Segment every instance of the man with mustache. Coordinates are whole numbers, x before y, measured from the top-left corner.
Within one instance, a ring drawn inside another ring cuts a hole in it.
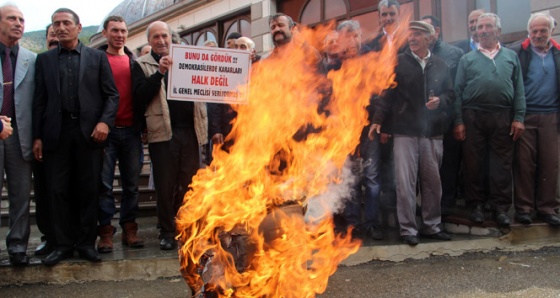
[[[553,17],[542,13],[536,13],[531,16],[528,22],[529,37],[512,49],[519,55],[524,81],[524,86],[527,109],[525,117],[525,131],[516,144],[513,170],[515,186],[514,193],[515,221],[525,224],[532,224],[532,216],[535,211],[538,218],[552,226],[560,226],[560,220],[554,211],[560,207],[555,198],[557,185],[558,169],[558,111],[560,107],[560,45],[551,38],[555,22]]]
[[[53,230],[52,238],[55,249],[41,262],[48,266],[54,266],[63,260],[73,256],[74,250],[78,251],[80,257],[91,262],[102,261],[94,247],[97,234],[97,217],[99,190],[103,160],[103,149],[110,129],[113,125],[118,106],[119,96],[107,57],[103,52],[87,47],[81,43],[78,37],[82,29],[79,17],[75,12],[67,8],[59,8],[51,16],[52,26],[59,40],[59,47],[38,55],[36,66],[36,90],[33,105],[33,152],[36,160],[44,161]]]
[[[374,51],[380,51],[384,45],[388,43],[392,43],[396,32],[399,28],[400,14],[400,5],[398,1],[394,0],[381,0],[378,5],[379,22],[381,27],[381,33],[366,45]],[[405,46],[399,49],[399,53],[404,51]]]
[[[52,240],[49,242],[49,238],[52,232],[50,227],[51,225],[51,221],[48,201],[46,189],[46,180],[43,163],[39,161],[35,160],[33,164],[33,183],[34,197],[36,206],[36,210],[35,214],[37,226],[39,230],[43,235],[41,238],[41,242],[36,249],[34,253],[37,256],[43,256],[51,253],[53,249]],[[46,43],[48,50],[51,50],[58,47],[59,42],[51,23],[46,28]]]
[[[2,132],[0,136],[0,173],[6,174],[9,205],[9,230],[5,240],[11,264],[16,266],[29,264],[29,259],[26,253],[30,232],[30,218],[29,211],[32,165],[33,155],[31,150],[32,142],[31,130],[32,106],[35,87],[34,80],[36,55],[18,44],[23,35],[25,26],[25,20],[23,14],[16,6],[8,4],[0,7],[0,51],[2,66],[2,87],[0,91],[0,103],[1,107],[0,116]],[[13,125],[12,136],[8,138],[4,132],[8,132]]]
[[[311,70],[320,72],[321,73],[326,73],[326,69],[323,64],[319,52],[305,41],[299,38],[296,24],[291,17],[283,13],[278,13],[269,17],[269,26],[272,39],[275,48],[271,51],[267,57],[279,57],[283,55],[289,55],[291,50],[301,51],[306,58],[305,63],[309,65]]]
[[[46,42],[48,50],[52,49],[58,46],[59,45],[59,41],[52,27],[52,24],[49,24],[46,28]]]
[[[393,137],[393,146],[397,202],[397,213],[402,241],[412,247],[418,244],[418,232],[422,236],[438,240],[451,240],[451,236],[440,229],[441,221],[440,205],[441,193],[441,185],[439,172],[443,151],[443,136],[450,120],[448,111],[455,98],[448,67],[445,61],[434,55],[429,48],[434,38],[434,29],[432,25],[421,21],[409,22],[408,49],[398,56],[398,61],[395,71],[396,88],[389,89],[375,110],[369,134],[370,139],[374,139],[381,131],[381,125],[386,126]],[[421,208],[422,225],[418,227],[416,221],[416,198],[417,182],[422,197]],[[386,117],[392,113],[391,119]]]
[[[506,213],[512,204],[513,189],[511,176],[514,144],[521,136],[524,130],[524,120],[526,108],[522,73],[518,56],[515,52],[500,45],[501,22],[499,17],[492,13],[484,13],[477,20],[477,35],[480,43],[477,50],[464,55],[460,60],[455,83],[455,91],[457,98],[455,105],[455,122],[454,134],[457,140],[463,141],[463,154],[465,169],[465,199],[472,211],[469,218],[474,223],[484,223],[483,207],[487,202],[494,211],[494,221],[501,226],[509,226],[510,221]],[[484,193],[484,182],[480,174],[485,168],[485,154],[489,154],[489,172],[490,198],[488,202]]]

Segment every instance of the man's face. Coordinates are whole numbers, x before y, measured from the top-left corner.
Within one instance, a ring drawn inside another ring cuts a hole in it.
[[[409,29],[408,38],[408,44],[411,51],[418,55],[418,54],[423,53],[427,50],[431,42],[431,40],[430,35],[426,32],[421,30],[415,29]]]
[[[361,32],[358,30],[350,31],[347,27],[339,31],[339,42],[341,50],[342,56],[341,58],[346,59],[351,58],[357,56],[361,47]]]
[[[62,12],[60,13],[56,13],[52,18],[52,27],[60,43],[65,44],[71,43],[78,40],[78,37],[82,30],[82,25],[76,23],[71,13]]]
[[[25,21],[23,15],[20,10],[15,7],[8,6],[0,11],[0,18],[1,16],[0,25],[0,38],[6,43],[14,43],[20,39],[23,35],[24,31],[24,27]]]
[[[270,21],[270,31],[272,36],[273,42],[275,46],[279,46],[284,45],[290,42],[292,38],[292,32],[290,28],[288,19],[284,16],[280,16],[275,20]]]
[[[329,33],[326,35],[325,40],[323,47],[323,51],[328,55],[331,57],[337,57],[340,51],[339,36],[338,32],[337,31],[333,31]]]
[[[381,26],[387,31],[392,32],[394,29],[399,19],[399,12],[396,6],[394,5],[389,7],[383,6],[380,7],[379,14],[380,18],[379,19]]]
[[[142,47],[141,51],[139,56],[142,56],[147,54],[150,53],[151,49],[152,49],[150,45],[146,45]]]
[[[482,12],[478,11],[474,11],[470,13],[468,19],[468,26],[470,35],[471,35],[476,42],[477,39],[476,33],[477,29],[477,21],[479,16],[483,14]]]
[[[57,47],[59,43],[59,41],[54,31],[53,26],[50,26],[47,33],[46,40],[47,48],[50,49]]]
[[[235,40],[234,48],[237,49],[247,51],[251,52],[250,53],[250,57],[252,61],[254,58],[255,52],[254,48],[253,50],[250,45],[245,41],[241,39],[236,39],[238,40]]]
[[[171,42],[171,35],[168,28],[165,23],[159,22],[154,24],[150,29],[148,41],[152,48],[153,52],[160,56],[164,56],[169,54],[169,49]]]
[[[107,41],[109,47],[116,49],[122,49],[125,45],[128,34],[127,26],[124,22],[110,21],[107,26],[107,30],[103,30],[103,34]]]
[[[433,23],[431,18],[428,18],[420,20],[424,22],[425,22],[434,26],[435,33],[434,34],[434,40],[432,41],[436,42],[434,41],[439,38],[439,36],[441,29],[440,27],[435,27]]]
[[[479,19],[477,23],[477,30],[476,32],[479,40],[480,46],[486,49],[490,49],[495,47],[498,42],[498,38],[500,34],[501,30],[495,26],[495,21],[492,17],[485,18]]]
[[[529,37],[533,46],[541,50],[545,50],[548,49],[549,42],[550,38],[552,32],[550,28],[550,20],[544,17],[537,17],[530,22],[529,29]]]
[[[228,39],[226,42],[226,48],[231,49],[235,49],[236,47],[236,39]]]

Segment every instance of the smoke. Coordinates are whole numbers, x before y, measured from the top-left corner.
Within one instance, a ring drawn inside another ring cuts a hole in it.
[[[343,167],[338,171],[332,163],[331,166],[331,170],[332,176],[331,183],[329,183],[325,192],[316,196],[312,197],[307,200],[307,210],[305,214],[305,221],[309,224],[316,224],[328,218],[332,217],[333,214],[344,212],[345,203],[355,194],[355,186],[360,176],[361,169],[363,168],[362,159],[354,158],[349,156],[346,160]]]

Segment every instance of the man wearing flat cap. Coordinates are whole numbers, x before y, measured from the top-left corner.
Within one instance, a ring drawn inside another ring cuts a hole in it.
[[[398,63],[395,69],[397,87],[389,90],[383,100],[378,101],[372,121],[369,137],[374,138],[375,132],[380,133],[382,125],[393,137],[393,150],[395,166],[395,177],[397,193],[397,213],[400,229],[400,234],[404,243],[413,246],[418,244],[418,232],[422,236],[439,240],[450,240],[451,236],[440,229],[441,217],[441,186],[439,172],[443,151],[443,135],[451,120],[449,116],[455,96],[447,64],[441,59],[432,55],[429,49],[434,37],[434,27],[426,22],[412,20],[408,27],[408,49],[398,56]],[[419,228],[416,223],[416,196],[417,182],[422,196],[421,213],[422,223]]]

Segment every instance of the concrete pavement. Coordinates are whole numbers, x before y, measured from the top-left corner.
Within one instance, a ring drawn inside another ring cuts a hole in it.
[[[114,252],[107,254],[102,254],[103,262],[95,264],[76,258],[66,260],[53,268],[42,265],[39,258],[32,256],[30,266],[20,268],[11,266],[4,241],[0,245],[0,286],[20,284],[46,283],[65,284],[77,282],[98,281],[151,280],[159,278],[180,276],[177,251],[160,251],[157,237],[156,220],[154,216],[138,218],[140,234],[145,240],[145,247],[140,249],[125,248],[120,242],[120,226],[114,238]],[[511,251],[533,250],[548,246],[560,246],[560,229],[550,227],[543,223],[535,223],[530,226],[514,224],[507,230],[497,228],[493,223],[489,221],[479,226],[473,226],[462,216],[446,218],[445,229],[453,235],[453,241],[439,241],[421,238],[419,245],[412,247],[402,244],[395,228],[389,229],[384,240],[376,241],[365,239],[359,251],[342,262],[342,265],[352,266],[378,260],[398,262],[408,259],[422,259],[438,255],[458,256],[468,252]],[[30,257],[40,241],[40,234],[33,224],[29,248]],[[1,227],[0,234],[4,238],[7,232],[7,227]],[[114,220],[113,225],[119,225]]]

